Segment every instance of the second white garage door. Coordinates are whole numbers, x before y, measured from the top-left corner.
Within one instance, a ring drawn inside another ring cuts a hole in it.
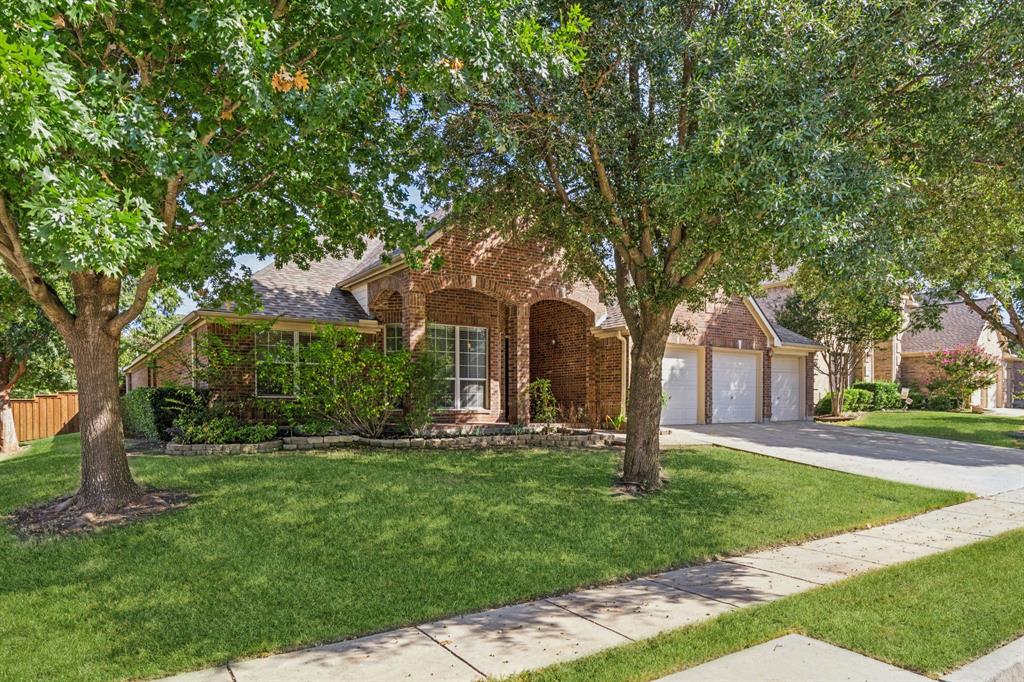
[[[698,352],[694,350],[668,347],[663,358],[662,378],[664,394],[668,396],[668,400],[662,409],[661,424],[666,425],[697,424],[698,415],[698,357]]]
[[[712,421],[716,423],[753,422],[757,420],[757,365],[760,355],[741,353],[715,352],[712,356]]]
[[[775,355],[772,359],[772,421],[779,421],[800,420],[803,416],[801,393],[801,386],[803,382],[803,359],[797,356]]]

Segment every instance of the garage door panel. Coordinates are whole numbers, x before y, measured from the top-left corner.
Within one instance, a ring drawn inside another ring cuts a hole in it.
[[[678,349],[668,348],[665,354],[662,365],[662,373],[663,393],[668,399],[662,410],[661,424],[666,425],[689,424],[697,424],[698,412],[698,364],[699,357],[697,351],[686,349]]]
[[[772,421],[789,421],[803,418],[801,394],[801,387],[803,380],[803,375],[801,358],[794,356],[775,355],[772,360]]]
[[[757,364],[760,356],[750,354],[728,353],[715,353],[712,359],[712,422],[719,423],[752,422],[757,420]]]

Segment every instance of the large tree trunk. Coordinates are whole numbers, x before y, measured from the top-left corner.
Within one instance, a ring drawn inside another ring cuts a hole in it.
[[[81,483],[74,499],[74,506],[81,511],[112,512],[142,497],[142,490],[132,477],[124,447],[123,427],[119,401],[118,353],[120,341],[119,330],[110,329],[109,322],[117,312],[120,283],[98,276],[74,275],[76,319],[68,334],[61,330],[73,360],[78,383],[81,454]]]
[[[627,430],[622,483],[627,486],[634,486],[644,490],[655,490],[661,486],[660,420],[662,409],[662,363],[670,327],[672,310],[646,315],[647,319],[641,319],[640,329],[644,332],[633,338],[627,408]]]
[[[10,391],[0,389],[0,454],[11,454],[19,451],[19,445],[10,397]]]

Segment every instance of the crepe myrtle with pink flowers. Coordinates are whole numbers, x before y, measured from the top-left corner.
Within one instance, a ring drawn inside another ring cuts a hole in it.
[[[987,353],[978,345],[961,345],[954,348],[936,351],[929,356],[929,362],[940,371],[940,377],[928,385],[931,391],[948,396],[956,401],[961,409],[969,409],[972,393],[990,387],[996,382],[996,373],[998,369],[998,359]]]

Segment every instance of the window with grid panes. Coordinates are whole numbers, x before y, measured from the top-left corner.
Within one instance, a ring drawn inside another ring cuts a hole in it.
[[[439,361],[445,380],[445,387],[440,396],[438,407],[442,409],[486,409],[487,368],[487,328],[429,324],[427,330],[427,351]]]

